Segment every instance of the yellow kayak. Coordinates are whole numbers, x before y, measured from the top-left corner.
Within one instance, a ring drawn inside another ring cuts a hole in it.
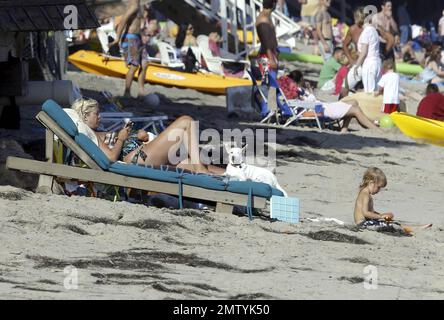
[[[402,112],[398,113],[396,112],[390,115],[393,121],[400,130],[407,136],[411,138],[420,143],[427,143],[439,146],[444,146],[444,122],[433,120],[412,115],[407,113]]]
[[[157,63],[150,62],[146,76],[146,81],[152,84],[198,90],[198,91],[215,94],[225,95],[225,89],[230,87],[241,86],[247,86],[252,85],[251,80],[231,77],[227,77],[209,73],[190,73],[178,71]],[[69,56],[68,61],[83,71],[94,74],[122,78],[127,74],[128,69],[125,65],[124,61],[120,58],[110,58],[100,53],[93,51],[80,50]]]

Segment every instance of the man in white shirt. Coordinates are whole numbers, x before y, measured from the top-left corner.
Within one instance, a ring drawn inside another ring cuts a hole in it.
[[[398,74],[394,70],[394,64],[393,60],[389,59],[384,61],[383,67],[386,72],[381,78],[378,83],[379,91],[375,92],[375,97],[383,93],[383,105],[381,111],[388,114],[398,111],[400,102],[399,95],[399,86],[400,78]]]

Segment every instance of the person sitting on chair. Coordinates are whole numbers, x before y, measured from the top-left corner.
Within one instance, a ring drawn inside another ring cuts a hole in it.
[[[177,119],[156,137],[149,139],[149,143],[138,143],[140,139],[147,142],[142,132],[138,132],[139,137],[130,135],[132,127],[129,121],[124,128],[119,131],[112,147],[105,143],[106,133],[95,131],[100,124],[99,105],[96,100],[79,98],[70,107],[75,110],[80,118],[96,135],[96,139],[92,139],[110,160],[114,162],[119,160],[130,163],[156,166],[169,165],[199,173],[214,174],[223,174],[226,170],[216,166],[203,164],[199,157],[199,135],[196,129],[193,118],[186,116],[181,116]]]
[[[368,129],[379,129],[363,112],[356,100],[352,100],[346,103],[340,101],[329,103],[320,102],[313,94],[312,88],[302,87],[305,82],[303,75],[300,71],[294,71],[291,72],[289,77],[298,85],[298,92],[297,99],[305,101],[310,101],[317,104],[321,108],[316,108],[315,111],[319,116],[331,119],[332,120],[342,120],[341,132],[344,133],[348,132],[348,128],[351,120],[355,117],[361,126]]]
[[[444,121],[444,95],[440,93],[438,86],[435,84],[428,84],[426,91],[426,97],[423,98],[419,104],[417,111],[417,116],[440,121]]]

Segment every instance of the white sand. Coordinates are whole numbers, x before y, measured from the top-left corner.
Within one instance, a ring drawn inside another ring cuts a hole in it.
[[[442,299],[444,295],[444,216],[442,212],[442,195],[444,172],[442,165],[444,149],[427,145],[418,145],[394,129],[383,133],[365,131],[354,124],[352,134],[343,135],[327,130],[323,132],[298,126],[278,131],[278,160],[277,175],[281,185],[301,202],[301,224],[293,225],[257,217],[251,223],[246,217],[188,210],[164,210],[128,203],[115,203],[99,199],[37,194],[8,186],[0,186],[0,294],[1,298],[32,299],[51,298],[58,299],[165,299],[220,299],[253,298],[290,299]],[[433,228],[411,237],[399,237],[368,231],[352,230],[354,200],[363,172],[370,166],[379,166],[388,176],[388,187],[375,197],[376,210],[393,211],[399,220],[410,223],[434,223]],[[173,88],[149,87],[150,91],[158,92],[168,97],[156,111],[136,103],[130,110],[149,115],[159,110],[174,118],[181,114],[188,114],[203,122],[203,127],[227,128],[250,127],[251,123],[225,118],[225,98]],[[82,89],[107,90],[120,95],[124,80],[109,79],[101,80],[93,76],[70,73],[70,78],[79,80]],[[75,264],[78,268],[78,290],[64,289],[64,267]],[[378,273],[378,290],[364,290],[364,268],[368,265],[376,266]],[[314,223],[307,219],[321,217],[337,218],[347,223],[344,227],[331,223]],[[343,235],[351,237],[347,242],[322,241],[309,238],[309,234],[327,239]],[[369,244],[353,244],[356,239]],[[30,181],[21,187],[32,186]]]

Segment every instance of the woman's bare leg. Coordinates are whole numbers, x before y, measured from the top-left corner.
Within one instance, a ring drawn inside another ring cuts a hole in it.
[[[192,118],[188,116],[183,116],[177,119],[153,140],[148,144],[144,146],[142,150],[148,155],[145,161],[139,157],[137,163],[156,166],[169,164],[184,169],[200,173],[209,173],[221,175],[225,173],[225,169],[212,165],[205,166],[200,160],[198,141],[198,134],[197,129],[192,128]],[[186,155],[178,159],[177,163],[170,162],[169,154],[175,154],[186,142]],[[126,156],[124,161],[129,163],[137,151],[133,151]],[[169,142],[169,135],[171,140]],[[176,132],[172,130],[177,130]]]
[[[367,117],[363,112],[359,105],[357,101],[352,100],[352,101],[348,102],[352,104],[352,106],[348,112],[346,113],[345,117],[355,117],[358,121],[362,127],[369,129],[378,129],[378,127],[370,120]]]
[[[148,67],[148,61],[143,61],[141,65],[141,68],[139,72],[138,79],[138,84],[139,88],[138,97],[142,97],[145,95],[145,91],[144,88],[146,75]]]
[[[155,165],[163,165],[167,164],[176,165],[180,163],[185,164],[187,163],[192,165],[200,172],[208,172],[208,171],[199,159],[199,134],[197,128],[194,128],[193,122],[194,120],[188,116],[182,116],[177,119],[152,141],[143,147],[143,151],[147,154],[147,158],[144,164]],[[181,154],[177,160],[177,163],[172,163],[170,156],[174,155],[181,147],[185,147],[185,154]]]
[[[346,133],[348,132],[348,128],[352,118],[350,117],[344,117],[343,120],[343,122],[341,130],[342,133]]]

